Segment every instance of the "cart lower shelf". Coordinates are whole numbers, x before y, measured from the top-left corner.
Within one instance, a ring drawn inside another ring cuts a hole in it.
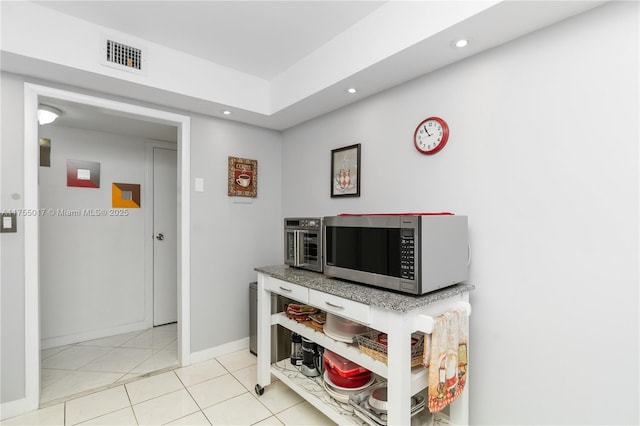
[[[301,373],[298,368],[292,365],[287,358],[271,365],[271,372],[274,377],[281,381],[317,409],[337,424],[358,425],[368,425],[363,420],[354,414],[352,407],[347,404],[339,402],[334,399],[325,391],[321,377],[310,378]],[[431,414],[426,409],[412,417],[412,426],[450,425],[449,417],[444,414],[440,413]],[[263,390],[257,387],[256,392],[261,394]]]

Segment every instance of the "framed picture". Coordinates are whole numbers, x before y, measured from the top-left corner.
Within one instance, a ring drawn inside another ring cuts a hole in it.
[[[51,165],[50,161],[51,147],[51,140],[48,138],[39,138],[40,156],[40,167],[50,167]]]
[[[234,157],[229,156],[228,159],[228,196],[254,197],[253,198],[257,197],[257,161],[253,160]]]
[[[100,188],[100,163],[87,161],[75,160],[67,160],[67,187],[74,187]]]
[[[360,156],[361,144],[356,144],[349,146],[332,150],[331,153],[331,197],[360,197]]]
[[[112,208],[140,208],[141,203],[140,188],[140,184],[118,183],[113,182],[112,185]]]

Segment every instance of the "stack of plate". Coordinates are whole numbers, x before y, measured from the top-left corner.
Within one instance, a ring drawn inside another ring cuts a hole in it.
[[[324,379],[324,387],[327,392],[331,397],[340,402],[347,404],[349,403],[349,397],[352,395],[362,391],[373,384],[375,383],[375,378],[372,374],[368,381],[362,385],[354,388],[350,388],[339,386],[333,383],[329,377],[329,376],[326,370],[323,377]]]

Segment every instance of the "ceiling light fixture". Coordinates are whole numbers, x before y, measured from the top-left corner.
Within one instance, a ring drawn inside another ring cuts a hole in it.
[[[228,110],[224,110],[221,112],[225,115],[230,115],[231,113],[232,112]]]
[[[460,48],[464,47],[468,45],[469,41],[465,39],[460,39],[456,41],[455,41],[454,45],[459,48]]]
[[[356,88],[349,88],[347,91],[349,92],[347,93],[354,94],[358,91],[357,90]]]
[[[41,125],[49,124],[55,121],[55,120],[64,113],[62,111],[56,108],[46,105],[41,104],[38,108],[38,123]]]

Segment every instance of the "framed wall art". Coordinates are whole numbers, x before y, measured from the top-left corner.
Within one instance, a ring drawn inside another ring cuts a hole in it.
[[[248,159],[234,157],[228,156],[228,196],[252,197],[253,198],[257,197],[257,181],[258,177],[257,170],[257,161]]]
[[[100,163],[96,162],[83,161],[79,160],[67,160],[67,187],[77,187],[100,188]]]
[[[112,185],[112,208],[140,208],[141,203],[140,188],[140,184],[117,183],[113,182]]]
[[[47,138],[39,138],[40,160],[40,167],[50,167],[51,165],[50,159],[51,153],[51,139]]]
[[[360,197],[360,171],[361,143],[333,150],[331,152],[331,197]]]

